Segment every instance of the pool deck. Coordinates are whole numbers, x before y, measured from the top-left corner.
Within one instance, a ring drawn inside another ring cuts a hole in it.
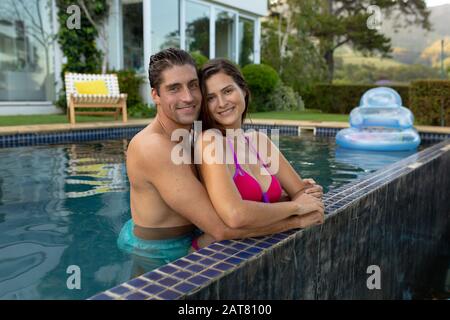
[[[0,135],[9,135],[25,133],[63,132],[73,130],[83,130],[106,128],[134,127],[139,126],[144,126],[150,123],[153,118],[148,119],[130,120],[126,123],[119,121],[112,121],[94,122],[73,124],[45,124],[21,126],[8,126],[0,127]],[[282,125],[297,126],[302,130],[313,130],[316,128],[346,128],[350,125],[346,122],[307,121],[291,120],[258,119],[247,120],[244,122],[246,123],[266,125]],[[450,127],[424,126],[414,126],[420,133],[425,133],[450,134]]]

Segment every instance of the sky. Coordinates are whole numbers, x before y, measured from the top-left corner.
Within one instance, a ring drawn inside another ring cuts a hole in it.
[[[450,4],[450,0],[426,0],[427,5],[428,7],[441,5],[444,4]]]

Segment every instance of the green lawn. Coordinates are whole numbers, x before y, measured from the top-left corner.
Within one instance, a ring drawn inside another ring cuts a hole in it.
[[[267,119],[290,120],[328,121],[337,121],[348,122],[348,115],[320,113],[320,111],[311,109],[300,112],[271,112],[253,113],[249,115],[248,119]],[[59,124],[68,123],[67,115],[25,115],[21,116],[0,116],[0,126],[28,125],[39,124]],[[104,116],[77,116],[76,119],[77,123],[105,121],[114,121],[114,117]],[[128,117],[132,119],[134,117]]]
[[[295,112],[281,111],[267,112],[251,113],[248,118],[251,119],[267,119],[290,120],[318,121],[332,121],[349,122],[349,115],[341,114],[334,114],[322,113],[317,110],[311,109],[309,110]]]
[[[66,115],[21,115],[19,116],[0,116],[0,126],[30,125],[39,124],[61,124],[68,123],[68,119]],[[76,116],[76,123],[93,122],[110,121],[114,121],[114,116]],[[121,120],[121,117],[118,118]],[[128,117],[132,119],[132,117]]]

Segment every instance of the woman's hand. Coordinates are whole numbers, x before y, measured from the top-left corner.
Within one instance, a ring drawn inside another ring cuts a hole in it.
[[[304,193],[305,191],[305,193],[310,195],[319,199],[322,199],[323,197],[323,190],[322,186],[318,185],[313,179],[309,178],[305,179],[302,180],[302,181],[305,185]]]
[[[314,211],[305,215],[299,216],[294,216],[293,218],[294,226],[297,228],[306,228],[310,226],[323,224],[324,220],[324,216],[322,211],[322,213],[318,211]]]
[[[297,212],[297,215],[306,215],[315,212],[319,215],[323,216],[324,214],[324,205],[321,199],[318,198],[306,193],[302,193],[292,199],[292,200],[298,204],[299,208]]]

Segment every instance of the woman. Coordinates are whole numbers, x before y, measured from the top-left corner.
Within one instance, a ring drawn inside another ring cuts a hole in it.
[[[215,209],[223,221],[232,228],[258,227],[272,224],[293,215],[312,215],[313,219],[309,225],[323,223],[323,215],[322,188],[309,181],[302,180],[278,149],[267,136],[260,132],[244,133],[241,129],[248,108],[250,93],[246,83],[237,67],[225,59],[216,59],[208,62],[202,69],[199,74],[203,97],[201,116],[203,131],[196,140],[195,152],[202,160],[198,170]],[[258,145],[271,152],[270,157],[279,162],[279,170],[273,173],[267,164],[269,156],[258,152]],[[206,245],[213,241],[212,237],[203,235],[193,241],[192,248],[197,249]],[[292,201],[280,202],[283,188]],[[220,157],[223,153],[226,159],[234,159],[229,163],[224,163]],[[234,132],[234,138],[226,135],[226,130]],[[250,161],[252,156],[256,161]],[[243,158],[237,156],[245,154]],[[212,154],[216,159],[211,159]]]

